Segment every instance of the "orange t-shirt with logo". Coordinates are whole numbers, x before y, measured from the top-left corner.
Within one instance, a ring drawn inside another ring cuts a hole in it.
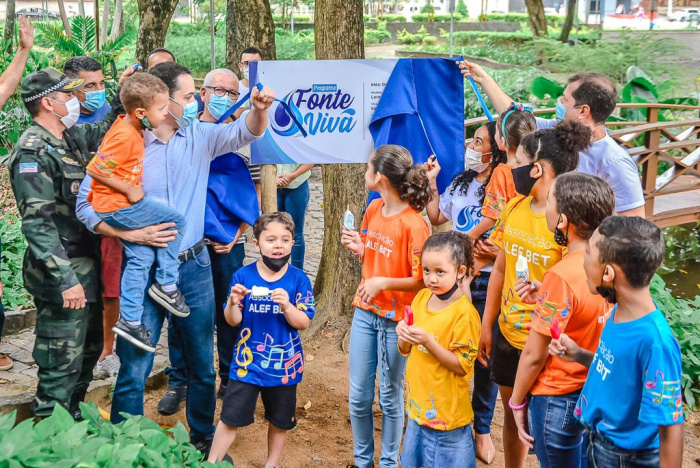
[[[546,336],[551,336],[550,325],[554,317],[559,321],[562,331],[583,348],[595,353],[606,320],[612,307],[601,296],[591,294],[588,288],[583,266],[584,258],[584,250],[579,250],[568,254],[544,274],[539,296],[531,322],[531,330]],[[581,389],[585,383],[589,369],[578,363],[565,361],[559,357],[550,355],[547,360],[543,369],[530,391],[534,395],[565,395]]]
[[[512,173],[512,168],[506,164],[499,164],[493,171],[490,180],[485,189],[485,194],[482,209],[482,216],[497,220],[508,202],[518,195],[514,183]]]
[[[88,170],[106,178],[116,178],[134,186],[140,186],[142,181],[144,154],[144,140],[142,134],[123,120],[125,116],[120,115],[106,134],[97,152],[87,167]],[[92,190],[87,198],[97,213],[107,213],[131,206],[126,196],[94,180],[91,185]]]
[[[409,206],[397,214],[387,217],[382,214],[383,200],[379,199],[371,202],[364,215],[362,222],[360,236],[364,245],[361,287],[367,279],[374,277],[406,278],[410,277],[417,281],[422,280],[421,252],[424,243],[431,234],[427,223],[418,212]],[[410,292],[383,290],[368,305],[356,294],[351,305],[355,307],[370,311],[391,320],[398,321],[403,318],[405,306],[411,304],[417,292]]]

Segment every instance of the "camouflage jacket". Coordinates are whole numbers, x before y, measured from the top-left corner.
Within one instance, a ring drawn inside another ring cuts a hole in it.
[[[99,269],[99,237],[91,233],[77,218],[75,213],[76,197],[81,182],[86,175],[85,168],[98,148],[104,135],[123,108],[117,104],[102,122],[75,126],[63,132],[63,139],[58,139],[33,120],[11,153],[8,162],[12,186],[22,220],[22,231],[26,238],[28,245],[24,260],[23,273],[25,287],[34,297],[47,302],[57,303],[62,302],[62,292],[81,283],[89,303],[98,299]]]

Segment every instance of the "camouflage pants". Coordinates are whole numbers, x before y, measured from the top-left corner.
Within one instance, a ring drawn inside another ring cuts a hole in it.
[[[35,334],[36,338],[33,355],[38,367],[38,384],[33,409],[34,415],[38,417],[49,417],[57,403],[72,412],[79,410],[78,403],[84,400],[88,387],[93,377],[93,369],[101,353],[103,340],[102,323],[102,302],[88,303],[84,309],[65,309],[59,304],[35,300],[37,311]]]

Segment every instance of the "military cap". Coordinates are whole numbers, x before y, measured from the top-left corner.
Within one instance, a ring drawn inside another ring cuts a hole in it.
[[[50,93],[58,91],[67,92],[79,91],[85,81],[81,79],[75,79],[69,78],[58,70],[51,67],[49,67],[42,70],[31,73],[24,78],[21,85],[21,96],[24,102],[30,102],[45,96]]]

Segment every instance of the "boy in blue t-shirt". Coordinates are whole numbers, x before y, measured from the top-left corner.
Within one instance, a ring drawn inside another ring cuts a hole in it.
[[[298,331],[308,328],[315,312],[315,302],[310,281],[304,272],[289,264],[294,234],[294,223],[287,213],[276,212],[262,215],[254,225],[254,243],[262,259],[235,272],[231,281],[231,293],[223,311],[229,325],[241,327],[239,337],[235,345],[230,374],[219,422],[210,451],[209,461],[221,461],[236,437],[237,428],[253,424],[258,394],[262,397],[266,418],[269,422],[268,435],[269,452],[266,467],[276,467],[280,465],[282,451],[288,431],[296,426],[296,387],[302,378],[304,362],[301,340]]]
[[[664,243],[661,230],[652,223],[640,217],[611,216],[605,219],[589,240],[584,259],[584,266],[590,291],[600,294],[611,303],[617,303],[606,323],[595,354],[581,348],[564,334],[550,343],[550,353],[563,359],[578,362],[590,368],[587,379],[574,411],[589,432],[588,459],[591,467],[681,467],[683,451],[683,412],[681,392],[681,354],[679,346],[663,314],[652,299],[649,288],[650,280],[664,259]]]

